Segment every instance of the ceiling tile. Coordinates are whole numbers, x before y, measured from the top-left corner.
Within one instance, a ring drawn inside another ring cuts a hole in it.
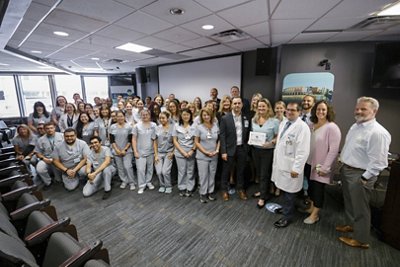
[[[295,33],[296,34],[301,32],[307,28],[313,21],[314,20],[308,19],[304,19],[300,20],[272,20],[270,21],[272,34],[291,34]]]
[[[297,35],[295,38],[290,41],[290,43],[310,43],[323,42],[327,39],[337,34],[338,33],[334,33],[330,32],[332,33],[305,33]]]
[[[198,18],[213,14],[209,10],[192,1],[184,0],[170,0],[166,1],[158,1],[154,3],[143,8],[142,11],[174,24],[177,25],[190,21],[194,20]],[[184,10],[184,13],[181,15],[171,15],[169,11],[172,8],[179,8]]]
[[[180,25],[187,29],[197,33],[204,36],[209,36],[215,33],[216,33],[228,30],[235,28],[236,27],[227,22],[219,17],[215,15],[211,15],[211,16],[204,17],[190,22],[185,24]],[[202,29],[203,24],[204,25],[213,25],[214,29],[210,30],[206,30]]]
[[[34,0],[31,2],[37,3],[51,7],[52,6],[58,1],[56,0]]]
[[[76,14],[104,21],[110,22],[132,13],[135,9],[127,7],[127,6],[113,1],[105,0],[70,0],[61,2],[57,9],[59,9]]]
[[[159,19],[155,17],[144,13],[140,11],[134,13],[115,23],[116,24],[122,27],[140,32],[148,34],[153,34],[160,31],[164,30],[173,26],[174,25]]]
[[[253,36],[253,37],[257,37],[267,35],[269,34],[269,25],[267,21],[261,23],[252,25],[245,27],[242,28],[243,31]]]
[[[233,48],[220,44],[218,45],[216,45],[200,49],[202,51],[208,52],[214,54],[226,54],[238,52],[239,50]]]
[[[154,37],[150,36],[135,41],[136,44],[147,46],[152,48],[161,49],[166,46],[169,46],[173,44],[174,43],[164,40]]]
[[[106,22],[99,20],[89,18],[68,12],[63,11],[59,10],[55,10],[46,18],[45,23],[53,25],[60,26],[60,30],[74,29],[86,32],[91,32],[96,30],[106,25]]]
[[[104,37],[111,38],[118,40],[129,42],[127,41],[133,41],[137,39],[141,38],[145,36],[145,34],[138,32],[114,25],[111,25],[101,30],[96,32],[96,35],[100,35]]]
[[[50,7],[48,6],[33,2],[32,2],[28,9],[24,15],[23,20],[30,19],[36,21],[40,20],[50,9]]]
[[[210,45],[217,44],[215,41],[205,37],[202,37],[200,38],[186,42],[183,42],[182,44],[189,47],[194,48],[196,48]]]
[[[209,9],[209,10],[216,11],[217,11],[235,6],[249,1],[249,0],[205,0],[193,0],[196,2]]]
[[[43,38],[42,42],[46,42],[45,39],[49,36],[53,38],[56,38],[64,40],[68,40],[71,42],[84,36],[88,34],[88,32],[84,32],[79,30],[67,29],[61,28],[58,26],[53,25],[45,23],[41,23],[39,27],[33,32],[33,35],[41,35]],[[69,36],[62,37],[64,36],[58,36],[53,34],[54,31],[59,31],[61,30],[66,32],[70,35]],[[29,37],[28,40],[30,39]]]
[[[262,43],[253,38],[249,38],[249,39],[242,40],[240,41],[232,42],[225,44],[231,47],[235,48],[242,51],[246,51],[258,48],[264,47],[266,46]]]
[[[163,50],[166,51],[173,53],[177,53],[177,52],[186,50],[190,49],[190,47],[184,46],[180,44],[174,44],[170,46],[163,47]]]
[[[154,35],[155,36],[175,43],[179,43],[198,38],[200,36],[196,34],[184,29],[180,27],[175,27],[170,29],[166,30]]]
[[[135,1],[129,0],[115,0],[113,1],[118,2],[134,8],[136,9],[140,9],[154,2],[159,1],[157,0],[133,0]]]
[[[351,17],[347,18],[323,18],[319,20],[308,28],[307,27],[307,31],[316,30],[320,30],[318,31],[325,30],[344,30],[349,28],[357,24],[365,19],[366,18],[356,17]]]
[[[265,44],[266,45],[270,46],[271,44],[271,39],[270,35],[266,35],[264,36],[260,36],[256,38],[259,41]]]
[[[340,42],[353,41],[357,41],[380,32],[380,31],[351,31],[347,32],[342,32],[337,34],[325,41],[329,42]]]
[[[268,9],[266,0],[257,0],[235,7],[216,13],[221,17],[225,19],[232,24],[238,26],[238,27],[251,25],[253,24],[260,23],[267,20],[269,17],[268,13]]]
[[[317,0],[304,0],[300,1],[296,0],[282,0],[279,4],[275,11],[272,15],[271,19],[307,19],[311,18],[315,19],[321,17],[321,15],[327,12],[342,0],[323,0],[325,1]]]
[[[180,53],[180,54],[194,58],[207,57],[213,55],[210,53],[205,51],[199,50],[190,50],[192,51],[183,52],[185,53]]]
[[[329,12],[325,16],[324,18],[335,18],[339,19],[341,18],[362,17],[367,17],[370,13],[379,11],[386,5],[396,1],[390,0],[350,0],[352,1],[346,0],[348,1],[343,1]]]
[[[291,34],[272,34],[272,45],[273,47],[281,44],[289,42],[290,40],[294,38],[297,34],[293,33]]]
[[[280,1],[283,1],[281,0],[268,0],[269,2],[269,7],[270,11],[269,9],[270,14],[274,12],[278,5]]]

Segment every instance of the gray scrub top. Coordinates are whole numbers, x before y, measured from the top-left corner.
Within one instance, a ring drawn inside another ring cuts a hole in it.
[[[105,146],[102,146],[100,152],[101,153],[97,153],[92,149],[89,154],[87,158],[87,161],[92,164],[92,168],[95,170],[104,162],[106,157],[112,157],[111,149]]]
[[[35,146],[37,142],[37,138],[36,135],[32,134],[31,135],[29,138],[21,138],[19,135],[15,136],[12,140],[12,144],[15,145],[13,146],[18,145],[21,150],[23,151],[24,155],[25,156],[31,152],[32,151],[31,148],[27,148],[30,146]],[[29,153],[26,152],[29,150]]]
[[[64,113],[64,108],[59,107],[61,106],[58,106],[54,107],[51,113],[51,116],[56,115],[57,120],[59,120],[59,119]]]
[[[168,131],[165,131],[162,125],[158,125],[160,126],[157,126],[156,131],[158,146],[158,153],[168,153],[172,151],[174,147],[172,139],[172,134],[174,129],[174,125],[169,125]]]
[[[186,128],[185,129],[182,125],[176,124],[172,135],[174,138],[176,135],[178,143],[185,152],[189,152],[193,147],[194,144],[195,128],[193,125]],[[179,151],[178,149],[175,149],[175,155],[178,157],[184,157]]]
[[[94,123],[94,130],[98,131],[98,134],[102,141],[102,145],[109,146],[110,146],[110,144],[108,136],[110,132],[111,120],[111,118],[107,119],[99,118],[97,118]]]
[[[53,152],[52,157],[53,159],[57,159],[67,168],[72,168],[76,166],[82,159],[90,153],[90,150],[88,145],[83,141],[79,139],[76,139],[75,143],[71,146],[66,143],[65,141],[55,148]]]
[[[87,143],[89,146],[90,142],[90,138],[94,135],[95,125],[95,123],[94,122],[90,122],[85,126],[87,127],[83,127],[82,132],[82,137],[81,139]]]
[[[121,149],[122,149],[129,143],[131,143],[131,140],[128,140],[128,136],[132,133],[132,127],[127,123],[124,124],[124,127],[120,128],[117,123],[113,124],[112,124],[110,128],[110,134],[114,135],[115,142],[117,146]],[[131,145],[126,153],[132,153],[132,150]],[[113,152],[115,155],[115,152],[113,148]]]
[[[32,113],[30,114],[29,114],[28,118],[28,122],[30,122],[34,124],[32,125],[36,128],[39,123],[45,123],[50,122],[51,118],[50,114],[49,117],[46,117],[43,115],[38,118],[34,118],[33,115],[33,113]]]
[[[43,136],[38,139],[36,146],[34,151],[39,153],[43,155],[43,156],[47,158],[51,158],[53,152],[55,148],[55,147],[60,146],[60,144],[64,141],[64,137],[62,133],[56,132],[55,131],[55,135],[53,137],[49,137],[46,135]]]
[[[132,134],[136,137],[137,149],[140,156],[143,157],[150,156],[148,155],[154,154],[153,140],[157,139],[156,133],[156,129],[157,125],[153,122],[150,122],[150,123],[149,127],[145,127],[143,123],[139,122],[133,127]]]
[[[215,151],[217,147],[217,144],[219,136],[219,128],[218,123],[213,123],[212,128],[208,129],[204,124],[200,124],[196,127],[196,131],[195,136],[200,138],[200,145],[207,151]],[[204,154],[199,150],[197,150],[196,157],[198,159],[210,159],[210,157],[209,157]],[[219,157],[217,153],[213,158]]]

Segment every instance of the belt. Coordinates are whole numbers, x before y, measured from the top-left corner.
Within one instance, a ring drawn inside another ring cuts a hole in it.
[[[354,170],[365,171],[364,169],[353,167],[349,165],[343,163],[343,167],[344,166],[347,168]]]
[[[245,145],[241,144],[243,145],[237,145],[237,147],[243,147]]]

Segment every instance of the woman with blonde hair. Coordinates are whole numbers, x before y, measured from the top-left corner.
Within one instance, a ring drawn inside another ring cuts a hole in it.
[[[252,155],[255,166],[256,173],[260,180],[259,187],[260,185],[260,193],[257,205],[260,209],[264,207],[266,202],[270,197],[268,191],[268,187],[270,183],[273,157],[273,153],[279,126],[279,120],[275,118],[272,107],[268,99],[264,98],[258,101],[257,109],[256,113],[251,122],[252,132],[265,133],[265,142],[261,145],[253,145]]]
[[[277,101],[274,106],[275,116],[281,123],[285,118],[286,104],[282,101]]]
[[[254,94],[253,95],[251,100],[250,113],[250,117],[253,118],[257,111],[258,106],[258,102],[261,98],[262,100],[262,95],[260,93],[256,93]]]

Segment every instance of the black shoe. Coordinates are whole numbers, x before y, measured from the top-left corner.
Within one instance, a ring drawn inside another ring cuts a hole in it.
[[[50,188],[52,184],[51,182],[49,185],[44,185],[44,188],[43,186],[42,191],[48,191]]]
[[[180,190],[179,192],[179,196],[182,197],[186,196],[185,195],[185,190]]]
[[[274,213],[278,214],[282,214],[283,213],[283,209],[282,208],[279,208],[275,209]]]
[[[203,203],[207,203],[207,196],[205,195],[200,195],[200,202]]]
[[[109,198],[111,194],[111,190],[109,191],[104,191],[104,193],[102,197],[103,201],[104,200]]]
[[[280,219],[274,223],[274,226],[277,228],[282,228],[286,227],[291,223],[286,219],[282,218]]]
[[[191,191],[187,190],[186,189],[185,196],[188,197],[192,197],[192,195],[193,195]]]
[[[213,194],[208,194],[208,200],[213,201],[217,200],[216,199],[216,196]]]

